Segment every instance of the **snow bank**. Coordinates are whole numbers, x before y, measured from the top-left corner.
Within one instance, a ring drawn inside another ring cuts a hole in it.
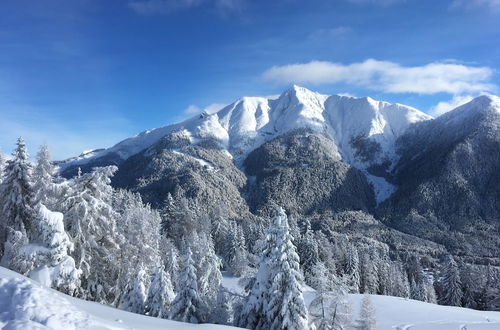
[[[88,324],[89,316],[84,312],[80,311],[74,306],[61,296],[31,282],[26,279],[20,278],[0,278],[0,328],[5,329],[65,329],[69,330],[74,329],[83,329],[88,328]]]
[[[237,328],[207,324],[196,325],[144,316],[123,311],[96,303],[73,298],[43,286],[23,276],[4,268],[0,266],[0,329],[9,330],[51,329],[62,330],[82,329],[99,330],[117,330],[122,329],[161,330],[169,329],[174,330],[182,329],[191,330],[202,330],[235,329]]]

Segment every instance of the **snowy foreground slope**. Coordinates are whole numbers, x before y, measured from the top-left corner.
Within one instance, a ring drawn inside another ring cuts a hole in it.
[[[0,329],[18,330],[39,329],[55,329],[59,330],[86,329],[104,330],[133,329],[201,329],[208,329],[212,330],[221,329],[236,329],[236,328],[218,325],[196,325],[144,316],[123,311],[92,302],[88,302],[65,295],[54,290],[43,287],[37,283],[5,268],[0,267]]]
[[[196,325],[153,318],[126,312],[99,304],[73,298],[41,286],[35,282],[4,268],[0,267],[0,329],[141,329],[237,329],[232,327],[216,325]],[[384,296],[371,296],[376,311],[378,329],[413,330],[486,330],[500,329],[500,312],[486,312],[454,307],[442,306],[400,298]],[[230,290],[241,291],[236,278],[224,277],[224,283]],[[353,306],[354,318],[358,313],[362,295],[350,295]],[[304,294],[307,304],[314,298],[314,291],[307,288]]]

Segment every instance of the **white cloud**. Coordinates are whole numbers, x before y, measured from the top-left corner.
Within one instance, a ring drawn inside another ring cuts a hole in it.
[[[340,63],[321,61],[312,61],[308,63],[303,63],[280,66],[275,66],[265,71],[262,76],[266,80],[282,84],[300,83],[321,84],[343,83],[389,93],[407,93],[430,94],[443,92],[453,94],[473,93],[483,91],[496,91],[496,86],[489,81],[494,71],[488,67],[476,67],[460,64],[435,62],[420,66],[405,67],[393,62],[370,59],[361,62],[344,65]]]
[[[211,6],[222,14],[229,12],[236,12],[240,11],[244,8],[246,0],[134,0],[128,2],[128,6],[137,13],[143,15],[166,15],[176,11],[189,9],[199,7],[206,4]]]
[[[469,102],[473,99],[473,97],[469,95],[456,95],[451,99],[452,100],[439,102],[436,106],[432,107],[429,112],[432,115],[436,117],[452,110],[456,108],[457,107]]]
[[[468,10],[476,8],[483,8],[495,13],[500,13],[500,0],[455,0],[451,3],[450,8],[455,9],[464,9]]]
[[[201,110],[198,106],[194,105],[189,105],[184,111],[184,113],[189,115],[192,114],[200,113],[201,111]]]
[[[190,105],[184,110],[184,114],[189,115],[191,115],[203,112],[210,114],[214,113],[218,111],[227,105],[227,104],[218,103],[214,103],[207,106],[202,109],[202,108],[196,105]]]

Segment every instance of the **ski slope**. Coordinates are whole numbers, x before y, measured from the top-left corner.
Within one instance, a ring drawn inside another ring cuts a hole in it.
[[[0,267],[0,329],[11,330],[50,329],[65,330],[80,329],[103,330],[138,329],[175,329],[199,330],[238,329],[233,327],[207,324],[197,325],[153,318],[123,311],[96,303],[73,298],[43,286],[14,272]],[[500,330],[500,312],[492,312],[478,311],[456,307],[442,306],[401,298],[385,296],[371,296],[376,311],[378,330]],[[242,294],[237,278],[224,274],[223,283],[231,291]],[[358,314],[363,295],[355,294],[350,296],[353,307],[354,320]],[[314,290],[306,287],[304,291],[304,295],[307,305],[311,302],[315,295]]]

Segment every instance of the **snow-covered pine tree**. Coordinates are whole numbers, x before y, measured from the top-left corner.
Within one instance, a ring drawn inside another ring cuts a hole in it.
[[[440,298],[440,303],[444,305],[455,306],[461,306],[461,302],[463,295],[462,286],[459,272],[457,264],[454,259],[451,255],[449,255],[443,269],[441,276],[441,281],[442,295]]]
[[[466,264],[462,262],[459,262],[459,269],[462,286],[463,295],[462,298],[462,306],[469,308],[476,308],[477,304],[475,294],[478,290],[478,286],[481,284],[476,280],[480,277],[476,270],[472,265]]]
[[[51,205],[55,203],[50,200],[54,192],[54,179],[55,167],[52,165],[50,153],[47,145],[45,144],[40,147],[39,153],[38,151],[37,156],[37,161],[33,171],[33,187],[35,195],[35,201],[38,203],[42,203],[45,205]]]
[[[310,321],[316,330],[341,330],[350,329],[352,324],[351,309],[347,294],[348,290],[344,280],[337,278],[337,276],[326,268],[322,262],[317,262],[311,273],[311,281],[312,285],[316,290],[316,296],[309,308],[309,313],[311,317]]]
[[[249,279],[248,285],[249,287],[247,296],[244,300],[238,315],[235,316],[236,325],[240,327],[251,329],[262,330],[269,329],[270,326],[266,316],[266,308],[269,292],[270,284],[268,280],[268,266],[266,261],[270,250],[268,249],[264,249],[262,254],[259,259],[259,268],[254,277]]]
[[[34,230],[36,221],[36,212],[34,209],[34,193],[31,178],[32,166],[29,161],[25,143],[20,137],[17,141],[17,146],[6,166],[3,181],[0,187],[0,205],[2,208],[0,211],[0,255],[2,256],[1,265],[5,267],[11,267],[11,263],[20,246],[27,244],[29,242]],[[14,269],[23,272],[27,270]]]
[[[229,294],[225,288],[221,285],[219,288],[215,307],[212,311],[211,316],[211,322],[215,324],[230,325],[232,321],[232,307],[229,298]]]
[[[286,329],[291,330],[308,329],[308,320],[307,311],[302,292],[303,279],[299,269],[300,265],[300,261],[290,233],[286,214],[283,208],[279,208],[277,216],[273,218],[272,226],[276,229],[268,233],[268,235],[276,235],[273,241],[277,244],[271,248],[270,257],[268,261],[268,281],[270,281],[269,299],[267,305],[267,317],[270,325],[270,329]]]
[[[165,236],[161,236],[160,239],[159,253],[162,258],[162,261],[165,267],[165,271],[168,275],[175,291],[177,287],[177,278],[176,276],[179,272],[179,252],[172,241]]]
[[[208,312],[209,307],[214,305],[220,284],[222,280],[222,275],[220,270],[222,266],[221,260],[215,253],[211,237],[206,235],[205,233],[193,233],[189,237],[189,245],[193,254],[193,259],[197,267],[197,276],[198,290],[200,298],[206,308],[204,312]],[[202,311],[200,309],[199,314],[203,319],[207,319],[209,315],[201,315]]]
[[[433,282],[428,278],[426,278],[424,282],[425,292],[425,301],[429,303],[432,303],[437,304],[437,296],[435,291]]]
[[[76,263],[77,268],[82,270],[82,283],[79,294],[83,298],[100,302],[111,303],[115,298],[116,293],[115,286],[120,266],[119,243],[123,240],[116,227],[116,221],[117,215],[111,206],[113,191],[110,185],[110,179],[117,169],[116,165],[94,169],[91,173],[84,174],[73,179],[70,190],[63,203],[62,208],[66,217],[65,227],[75,248],[72,256]]]
[[[199,323],[204,321],[200,317],[200,310],[202,307],[202,303],[199,295],[197,282],[196,269],[192,255],[191,249],[187,246],[178,281],[179,285],[177,293],[170,310],[170,318],[174,320],[192,323]]]
[[[384,253],[379,259],[378,266],[377,264],[377,269],[378,285],[377,294],[382,295],[387,295],[390,289],[391,284],[391,280],[389,277],[389,260],[388,256]]]
[[[175,203],[175,207],[171,214],[169,220],[168,218],[166,233],[168,236],[174,243],[178,249],[182,249],[186,239],[192,235],[199,232],[199,223],[197,223],[196,215],[194,211],[190,205],[188,199],[183,198]]]
[[[228,211],[226,207],[222,205],[219,205],[214,208],[210,215],[211,225],[211,233],[210,233],[214,243],[214,247],[216,254],[222,257],[226,266],[230,257],[226,247],[231,238],[228,238],[228,235],[234,235],[235,233],[230,231],[234,229],[235,222],[229,222],[226,218]]]
[[[133,313],[141,314],[145,314],[145,302],[146,298],[145,279],[146,275],[142,265],[139,265],[135,275],[135,277],[130,278],[122,296],[119,308]]]
[[[349,288],[349,293],[359,293],[360,282],[359,263],[359,257],[357,249],[353,244],[349,244],[346,253],[345,263],[344,268],[344,272],[347,277],[347,284]]]
[[[389,276],[391,280],[389,295],[394,296],[400,297],[409,298],[410,294],[410,284],[408,281],[408,277],[406,271],[402,266],[402,264],[398,261],[396,261],[391,263],[389,270]]]
[[[319,256],[318,247],[316,242],[314,238],[314,233],[311,228],[311,223],[307,218],[304,222],[304,231],[301,237],[296,238],[298,255],[301,261],[302,267],[304,274],[308,274],[319,260]]]
[[[377,330],[377,324],[376,320],[375,309],[372,303],[371,299],[369,295],[364,295],[362,301],[360,313],[359,318],[356,323],[356,329],[361,330]]]
[[[244,234],[243,233],[243,229],[234,221],[232,221],[228,223],[229,225],[227,231],[225,248],[224,255],[226,263],[226,268],[234,275],[238,277],[242,276],[246,272],[248,263],[247,257],[247,253]]]
[[[171,193],[169,191],[160,212],[161,220],[161,234],[164,235],[168,235],[169,227],[171,219],[172,220],[175,209],[175,201]]]
[[[168,310],[175,297],[174,289],[170,280],[170,275],[165,272],[164,265],[159,265],[155,267],[148,293],[145,305],[147,315],[162,318],[168,318]]]
[[[116,224],[117,231],[123,239],[121,244],[119,262],[120,263],[117,283],[115,286],[117,300],[121,291],[127,284],[129,278],[136,276],[133,272],[140,263],[146,273],[150,274],[158,263],[159,255],[160,227],[161,220],[158,212],[148,205],[144,205],[139,194],[134,193],[124,190],[119,190],[114,193],[113,206],[118,213]],[[147,276],[145,284],[148,286],[151,280]]]
[[[30,243],[23,246],[19,251],[19,255],[16,262],[23,263],[30,277],[47,286],[71,295],[75,293],[80,284],[80,279],[81,271],[77,269],[73,258],[68,255],[73,249],[73,245],[64,229],[63,214],[58,212],[53,212],[47,209],[43,204],[39,204],[36,225],[36,234],[34,234]]]
[[[261,249],[261,254],[259,260],[259,268],[255,277],[251,282],[252,284],[236,323],[242,327],[250,329],[308,329],[307,312],[302,294],[302,280],[299,268],[299,259],[289,231],[287,219],[284,209],[279,208],[278,213],[267,230]]]
[[[378,273],[377,267],[379,258],[378,257],[378,253],[374,252],[370,253],[365,252],[362,256],[361,280],[360,283],[361,287],[360,292],[367,294],[376,294],[378,289],[379,284]]]
[[[422,301],[426,301],[427,297],[425,286],[423,282],[418,283],[417,284],[413,278],[412,277],[410,284],[410,298],[416,300]]]

